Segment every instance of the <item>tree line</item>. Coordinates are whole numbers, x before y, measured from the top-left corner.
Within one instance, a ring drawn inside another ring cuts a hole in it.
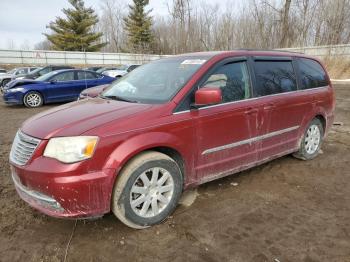
[[[202,0],[167,0],[167,15],[155,15],[149,7],[149,0],[134,0],[128,5],[122,0],[102,0],[99,16],[90,8],[85,7],[83,0],[68,0],[72,5],[72,9],[63,9],[66,18],[58,18],[48,26],[53,33],[47,35],[48,41],[37,46],[39,48],[65,50],[71,49],[83,51],[129,52],[168,54],[175,54],[187,52],[218,50],[228,50],[238,48],[258,48],[265,49],[320,45],[346,44],[350,42],[350,0],[264,0],[228,1],[224,4],[215,4]]]

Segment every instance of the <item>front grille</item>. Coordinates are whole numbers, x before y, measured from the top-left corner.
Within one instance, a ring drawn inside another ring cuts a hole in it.
[[[28,162],[41,140],[29,136],[23,133],[19,130],[17,133],[13,142],[10,154],[10,160],[14,163],[22,166],[26,164]]]

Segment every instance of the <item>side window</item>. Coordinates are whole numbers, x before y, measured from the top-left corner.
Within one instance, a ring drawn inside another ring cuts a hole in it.
[[[132,71],[138,67],[138,65],[131,65],[127,70],[127,72],[131,72]]]
[[[18,69],[16,73],[16,75],[26,74],[26,72],[27,74],[26,69],[22,68],[20,69]]]
[[[256,78],[256,86],[254,87],[256,96],[263,96],[293,91],[297,90],[296,78],[295,73],[293,69],[292,61],[255,61],[254,65]]]
[[[51,80],[55,80],[59,82],[64,81],[70,81],[74,80],[74,72],[72,71],[70,72],[66,72],[58,74],[52,77]]]
[[[326,74],[324,70],[321,65],[317,62],[313,60],[305,58],[299,58],[298,60],[298,64],[300,72],[301,84],[301,89],[306,89],[315,88],[319,87],[326,86],[329,84],[327,80]]]
[[[90,72],[79,71],[77,72],[78,80],[84,80],[95,79],[97,78],[96,75]]]
[[[39,75],[41,75],[41,76],[46,74],[50,72],[51,71],[49,67],[45,68],[39,71]]]
[[[242,100],[250,97],[250,80],[247,68],[246,62],[232,62],[224,65],[215,70],[215,72],[211,74],[202,86],[202,88],[209,87],[217,87],[221,89],[222,93],[223,103]]]

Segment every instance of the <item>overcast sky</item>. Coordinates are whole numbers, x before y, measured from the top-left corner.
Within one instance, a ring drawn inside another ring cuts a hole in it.
[[[70,6],[69,5],[67,0],[0,0],[0,48],[5,49],[12,47],[20,49],[27,47],[32,48],[37,43],[45,39],[42,33],[47,31],[46,26],[49,22],[54,20],[56,16],[62,16],[62,8]],[[153,8],[153,15],[166,15],[167,11],[166,0],[150,0],[150,7]],[[101,4],[101,0],[85,0],[86,6],[92,6],[97,11],[99,11]],[[215,2],[219,3],[224,1],[222,0],[210,0],[211,3]],[[123,0],[127,2],[132,0]]]
[[[10,48],[12,41],[16,48],[20,48],[26,46],[33,47],[33,45],[46,38],[41,34],[47,31],[46,26],[49,22],[54,20],[56,16],[62,16],[61,9],[70,6],[67,0],[1,0],[0,7],[1,10],[0,15],[0,48]],[[161,14],[166,12],[166,6],[164,0],[151,0],[150,5],[154,10],[155,13]],[[85,0],[86,6],[91,6],[98,12],[101,5],[101,0]]]

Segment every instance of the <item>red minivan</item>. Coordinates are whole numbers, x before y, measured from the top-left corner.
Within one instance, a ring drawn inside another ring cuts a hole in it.
[[[304,160],[312,159],[318,154],[322,141],[333,123],[335,106],[333,89],[325,69],[319,60],[297,53],[268,51],[237,50],[233,51],[185,54],[155,61],[141,67],[115,82],[97,97],[66,104],[41,113],[27,120],[18,131],[13,143],[10,155],[13,182],[21,198],[40,211],[51,216],[73,218],[96,217],[112,211],[125,224],[134,228],[142,228],[159,223],[173,212],[184,189],[253,167],[276,158],[289,154]]]

